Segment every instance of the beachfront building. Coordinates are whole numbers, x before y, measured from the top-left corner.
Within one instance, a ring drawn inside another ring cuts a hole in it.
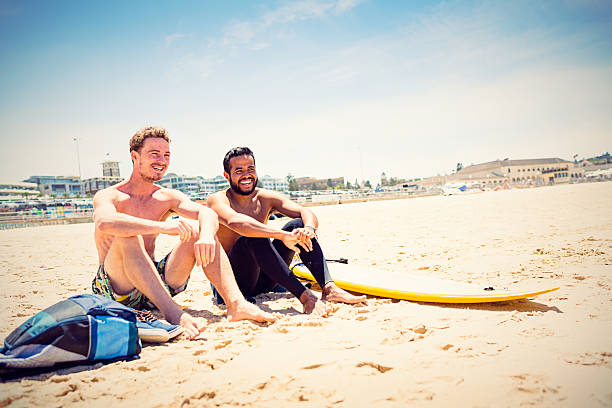
[[[156,183],[164,187],[178,190],[186,194],[191,198],[202,199],[215,192],[229,187],[229,184],[225,178],[219,175],[213,178],[206,179],[200,176],[194,176],[178,175],[174,173],[168,173],[159,181]]]
[[[498,160],[467,166],[453,174],[426,178],[417,183],[423,187],[430,187],[461,183],[468,185],[485,188],[506,187],[514,185],[546,185],[579,181],[584,180],[585,168],[579,164],[558,158],[541,158],[535,159],[509,160],[511,159]]]
[[[0,201],[9,201],[14,200],[25,199],[38,196],[41,194],[36,183],[28,182],[15,182],[11,183],[0,183]]]
[[[39,191],[45,196],[58,197],[76,197],[84,194],[82,183],[79,177],[75,176],[31,176],[23,182],[36,184]]]
[[[229,182],[221,175],[214,176],[216,177],[206,179],[202,179],[201,189],[201,193],[205,193],[207,195],[211,194],[218,191],[225,189],[229,187]]]
[[[103,162],[102,161],[103,172],[103,176],[108,177],[120,177],[119,161],[107,160]]]
[[[83,190],[85,195],[91,196],[95,195],[98,191],[116,184],[124,180],[122,177],[114,176],[103,176],[101,177],[96,177],[87,179],[82,181]]]
[[[268,175],[264,175],[264,176],[259,178],[259,182],[260,182],[263,188],[276,191],[287,192],[289,189],[289,185],[286,179],[280,178],[274,178]]]
[[[183,175],[178,175],[174,173],[168,173],[161,179],[156,183],[164,187],[178,190],[190,196],[199,193],[201,188],[201,182],[202,178],[198,176],[194,177],[187,176]]]
[[[537,159],[511,160],[507,159],[472,165],[463,168],[456,173],[448,177],[449,181],[466,183],[479,184],[483,187],[491,187],[507,185],[517,185],[524,184],[545,185],[569,182],[574,178],[577,179],[581,177],[582,171],[572,162],[558,158],[542,158]]]
[[[300,190],[326,189],[332,189],[337,187],[344,188],[344,177],[318,179],[313,177],[302,177],[298,178],[295,178]]]

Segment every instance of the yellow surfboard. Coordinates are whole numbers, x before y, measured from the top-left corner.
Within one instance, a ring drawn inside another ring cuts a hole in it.
[[[497,302],[529,298],[557,290],[560,287],[542,287],[496,288],[489,285],[480,285],[470,284],[420,275],[373,269],[341,264],[329,263],[328,266],[332,277],[338,286],[348,291],[387,298],[436,303],[482,303]],[[307,268],[301,263],[292,268],[293,273],[299,278],[308,281],[315,282],[314,278]]]

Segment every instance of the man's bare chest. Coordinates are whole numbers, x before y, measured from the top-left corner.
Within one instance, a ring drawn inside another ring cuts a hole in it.
[[[261,200],[257,200],[252,202],[247,205],[240,205],[236,203],[230,203],[231,206],[236,212],[250,216],[258,221],[266,224],[271,210],[270,205],[265,202]]]
[[[117,202],[116,207],[118,212],[137,217],[154,220],[161,220],[167,218],[171,207],[169,202],[155,199],[139,199],[129,198]]]

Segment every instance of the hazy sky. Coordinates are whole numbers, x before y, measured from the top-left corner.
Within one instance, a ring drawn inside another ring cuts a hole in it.
[[[389,176],[410,178],[449,173],[459,161],[465,165],[504,158],[589,157],[612,149],[612,4],[609,0],[493,1],[394,1],[322,0],[288,1],[46,1],[0,0],[0,134],[5,145],[0,178],[4,181],[20,181],[32,175],[78,175],[76,136],[79,140],[82,177],[100,176],[105,154],[121,162],[122,176],[132,171],[127,140],[140,128],[148,124],[166,126],[172,139],[171,172],[209,177],[222,173],[222,158],[229,148],[245,144],[255,151],[259,173],[280,177],[285,175],[369,179],[375,184],[383,171]]]

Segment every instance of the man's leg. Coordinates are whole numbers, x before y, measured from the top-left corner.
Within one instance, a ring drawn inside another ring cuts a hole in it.
[[[253,320],[263,322],[271,322],[276,320],[274,316],[247,302],[238,287],[229,261],[217,237],[215,237],[216,243],[214,260],[202,269],[208,280],[212,283],[223,298],[227,306],[227,316],[230,321],[245,320]],[[166,268],[166,283],[173,288],[178,288],[185,283],[195,263],[194,244],[197,238],[179,243],[170,255]]]
[[[328,269],[322,249],[316,239],[312,239],[312,251],[307,251],[301,247],[300,258],[303,263],[310,271],[321,288],[324,288],[328,283],[333,282]],[[279,240],[274,240],[273,242],[274,246],[287,265],[290,265],[295,252],[288,248]],[[282,229],[286,231],[290,232],[297,228],[303,228],[304,226],[301,218],[297,218],[288,222]]]
[[[229,254],[238,262],[237,266],[240,267],[240,255],[246,253],[256,266],[256,274],[249,275],[249,269],[243,270],[237,267],[238,275],[237,280],[244,285],[245,289],[252,290],[254,294],[261,293],[262,289],[269,291],[278,283],[284,287],[297,297],[302,304],[304,313],[325,316],[328,312],[326,307],[313,292],[305,288],[299,280],[293,275],[268,238],[240,237],[240,248],[245,247],[241,250],[234,251],[233,247]]]
[[[293,275],[268,238],[241,237],[234,245],[228,255],[240,290],[247,295],[254,296],[272,290],[278,283],[295,295],[298,299],[306,289],[302,283]]]
[[[366,300],[366,295],[355,296],[338,287],[334,282],[329,272],[326,260],[321,247],[316,238],[312,238],[312,251],[307,251],[301,246],[300,258],[304,264],[309,270],[319,285],[322,289],[322,299],[327,300],[352,304],[362,302]],[[273,244],[279,254],[285,261],[289,265],[295,253],[278,240],[274,240]],[[297,228],[304,228],[302,218],[297,218],[288,222],[282,229],[286,231],[292,231]]]
[[[141,292],[156,305],[170,323],[175,324],[180,324],[185,330],[187,337],[192,338],[198,335],[203,327],[177,305],[172,299],[162,282],[153,262],[150,258],[145,249],[143,240],[141,236],[134,236],[130,237],[115,237],[104,262],[104,266],[114,291],[118,294],[127,294],[135,288]]]

